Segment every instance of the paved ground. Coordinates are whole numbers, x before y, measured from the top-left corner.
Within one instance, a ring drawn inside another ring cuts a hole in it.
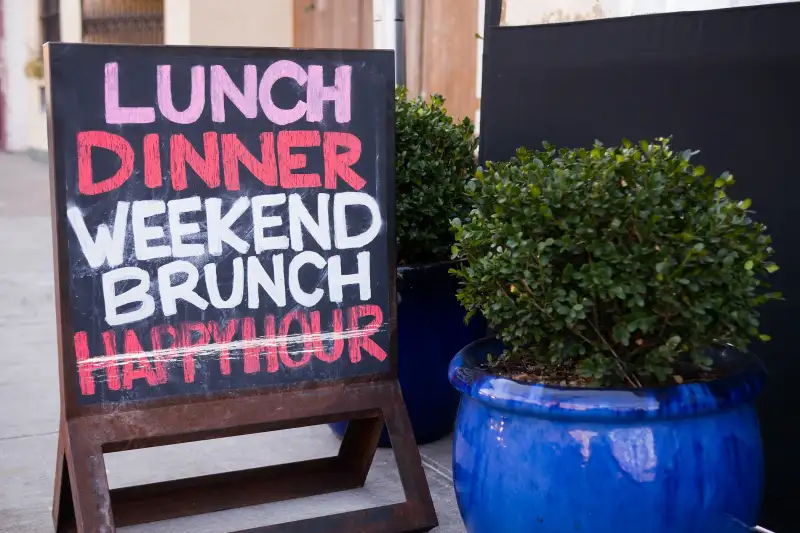
[[[0,525],[0,533],[42,533],[53,530],[50,514],[59,407],[47,167],[28,158],[0,153],[0,365]],[[108,476],[111,488],[331,455],[338,450],[338,442],[325,426],[107,455]],[[246,528],[403,501],[402,491],[391,451],[379,450],[364,489],[129,528],[119,528],[122,532],[199,533],[223,533]],[[422,448],[423,460],[441,524],[437,533],[464,532],[455,503],[450,466],[450,442],[444,441]]]

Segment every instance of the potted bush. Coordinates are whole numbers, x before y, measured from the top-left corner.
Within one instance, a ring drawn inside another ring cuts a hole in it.
[[[480,320],[466,326],[464,320],[465,312],[456,298],[457,282],[447,271],[455,264],[450,259],[450,249],[455,240],[448,220],[463,215],[469,210],[464,185],[474,174],[476,167],[475,152],[477,143],[472,122],[467,118],[457,124],[447,113],[442,96],[434,95],[427,101],[421,98],[409,99],[405,88],[398,88],[395,97],[396,132],[396,223],[398,274],[398,367],[400,384],[418,445],[441,439],[452,431],[460,395],[450,387],[447,377],[448,364],[453,353],[469,342],[485,335],[485,324]],[[339,437],[343,434],[346,423],[331,425]],[[390,446],[388,436],[385,431],[379,444]]]
[[[762,386],[762,367],[746,350],[749,341],[760,338],[757,306],[780,295],[768,292],[764,277],[776,270],[765,226],[751,219],[750,200],[734,201],[724,192],[734,181],[728,172],[716,178],[689,161],[694,153],[674,151],[665,138],[652,143],[569,150],[546,145],[542,151],[520,150],[512,161],[486,165],[466,186],[474,206],[468,218],[453,221],[457,234],[454,255],[466,262],[453,270],[462,283],[458,298],[470,313],[481,312],[497,336],[468,345],[452,361],[448,375],[462,395],[454,443],[454,482],[460,510],[470,533],[562,532],[675,533],[746,531],[757,519],[762,489],[763,463],[758,423],[752,400]]]

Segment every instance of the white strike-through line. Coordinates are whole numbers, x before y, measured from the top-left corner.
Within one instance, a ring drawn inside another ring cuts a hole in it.
[[[370,336],[384,329],[383,325],[377,329],[357,330],[350,330],[342,332],[330,332],[315,334],[295,334],[283,336],[267,337],[260,337],[255,339],[232,341],[225,343],[210,344],[184,347],[175,347],[147,352],[140,352],[94,357],[78,361],[78,365],[111,364],[121,365],[129,361],[139,359],[143,357],[157,361],[167,361],[191,352],[195,356],[216,354],[223,350],[240,350],[256,348],[276,347],[282,344],[302,344],[334,340],[343,340]],[[312,350],[292,350],[296,353],[305,353]]]

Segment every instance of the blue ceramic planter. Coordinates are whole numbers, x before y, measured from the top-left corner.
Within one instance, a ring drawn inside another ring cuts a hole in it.
[[[485,339],[467,346],[453,358],[449,371],[450,381],[462,396],[456,424],[453,466],[457,501],[469,533],[578,533],[743,533],[756,523],[762,496],[763,460],[759,426],[753,402],[763,383],[763,372],[755,359],[742,366],[743,356],[730,349],[717,353],[722,364],[740,362],[734,377],[713,382],[644,390],[573,389],[520,384],[476,370],[488,353],[498,354],[503,348],[497,340]]]
[[[417,443],[421,445],[441,439],[452,431],[460,397],[448,382],[448,365],[453,354],[465,345],[486,335],[486,323],[479,317],[473,318],[468,325],[464,324],[465,311],[456,298],[458,281],[447,272],[453,266],[452,262],[426,266],[398,268],[398,307],[398,377]],[[341,437],[347,425],[346,422],[331,425],[334,432]],[[385,428],[380,441],[382,448],[391,446]]]

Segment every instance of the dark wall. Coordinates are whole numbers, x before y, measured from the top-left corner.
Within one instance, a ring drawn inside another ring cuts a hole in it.
[[[560,146],[589,146],[596,138],[608,144],[672,135],[675,147],[702,150],[695,159],[715,174],[729,169],[737,180],[730,194],[742,198],[751,198],[759,219],[769,225],[781,270],[772,277],[775,285],[787,299],[764,310],[764,331],[772,335],[774,341],[754,348],[765,358],[771,377],[760,405],[767,466],[767,486],[762,525],[782,531],[800,531],[800,521],[794,511],[800,500],[800,385],[800,357],[794,353],[794,321],[800,314],[800,232],[798,228],[800,181],[800,152],[795,144],[800,138],[800,3],[700,12],[644,16],[565,24],[523,27],[499,27],[499,0],[488,1],[481,122],[481,160],[496,160],[511,157],[518,145],[538,149],[545,140]]]

